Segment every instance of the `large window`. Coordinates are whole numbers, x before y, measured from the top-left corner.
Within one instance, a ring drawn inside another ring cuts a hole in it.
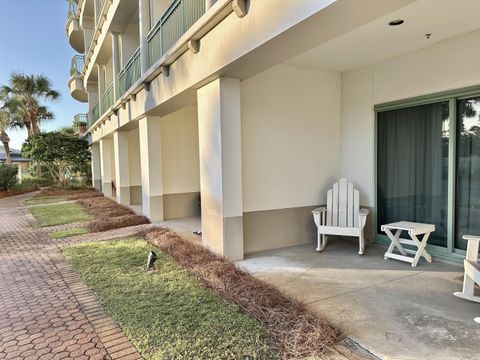
[[[380,226],[389,222],[410,221],[435,224],[436,230],[430,237],[429,244],[435,246],[442,251],[454,253],[466,249],[466,243],[462,238],[464,234],[480,235],[480,95],[470,92],[457,96],[436,96],[436,101],[413,100],[410,106],[403,104],[384,105],[377,110],[377,233],[381,235]]]
[[[448,101],[382,112],[378,114],[378,138],[377,143],[378,179],[377,183],[378,215],[378,226],[399,220],[435,224],[436,228],[430,239],[430,243],[441,246],[447,247],[448,171],[448,129],[449,107]]]
[[[480,235],[480,120],[480,97],[462,99],[457,101],[457,140],[456,153],[457,157],[456,166],[456,196],[455,247],[461,249],[466,249],[466,241],[461,238],[466,234]]]

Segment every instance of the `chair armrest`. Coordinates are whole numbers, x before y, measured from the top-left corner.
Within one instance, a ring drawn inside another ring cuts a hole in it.
[[[471,241],[480,241],[480,236],[470,235],[464,235],[463,238],[464,240]]]
[[[367,216],[369,214],[369,210],[364,208],[361,208],[359,211],[359,216]]]
[[[317,208],[313,210],[312,211],[313,214],[325,212],[327,211],[327,208],[325,207],[320,207],[318,208]]]

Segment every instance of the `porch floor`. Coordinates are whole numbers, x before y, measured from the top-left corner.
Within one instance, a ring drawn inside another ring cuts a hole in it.
[[[463,274],[463,269],[460,265],[443,262],[436,259],[430,264],[422,258],[415,269],[406,263],[394,260],[384,260],[385,248],[378,246],[368,246],[363,257],[357,254],[358,241],[350,239],[332,239],[323,253],[317,253],[313,244],[293,247],[252,254],[237,264],[259,278],[275,285],[287,293],[305,302],[308,308],[326,315],[332,322],[340,326],[348,336],[375,355],[383,359],[478,359],[480,352],[478,340],[480,336],[480,326],[474,322],[473,318],[480,315],[480,304],[464,301],[453,296],[453,291],[461,291],[462,283],[453,279]]]

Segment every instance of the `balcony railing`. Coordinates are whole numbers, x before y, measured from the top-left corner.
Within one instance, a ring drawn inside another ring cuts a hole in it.
[[[70,76],[79,75],[81,75],[83,70],[84,64],[84,56],[82,55],[77,55],[73,56],[71,61]]]
[[[105,91],[101,98],[100,103],[100,114],[104,113],[113,105],[115,100],[114,95],[114,82],[112,82]]]
[[[77,16],[78,12],[78,0],[68,0],[68,18],[72,17]]]
[[[88,122],[87,118],[87,114],[76,114],[74,117],[73,124],[73,128],[76,133],[82,129],[86,129]]]
[[[88,113],[87,116],[87,120],[88,128],[89,128],[99,119],[100,113],[100,107],[98,102]]]
[[[153,28],[148,35],[149,65],[152,66],[164,53],[168,51],[189,28],[205,13],[205,0],[175,0]]]
[[[140,51],[138,47],[132,56],[128,61],[123,69],[119,72],[117,82],[117,98],[116,100],[124,94],[141,76]]]

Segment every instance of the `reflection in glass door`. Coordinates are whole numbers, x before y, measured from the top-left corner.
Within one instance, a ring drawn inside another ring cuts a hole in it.
[[[480,97],[475,97],[471,98],[457,100],[457,116],[456,177],[455,236],[455,242],[454,247],[458,249],[466,249],[466,242],[462,238],[464,234],[480,235]]]
[[[379,112],[377,119],[377,222],[378,228],[376,232],[380,233],[380,225],[403,220],[424,223],[435,224],[436,230],[429,239],[429,244],[447,248],[448,199],[449,101],[435,103]]]

